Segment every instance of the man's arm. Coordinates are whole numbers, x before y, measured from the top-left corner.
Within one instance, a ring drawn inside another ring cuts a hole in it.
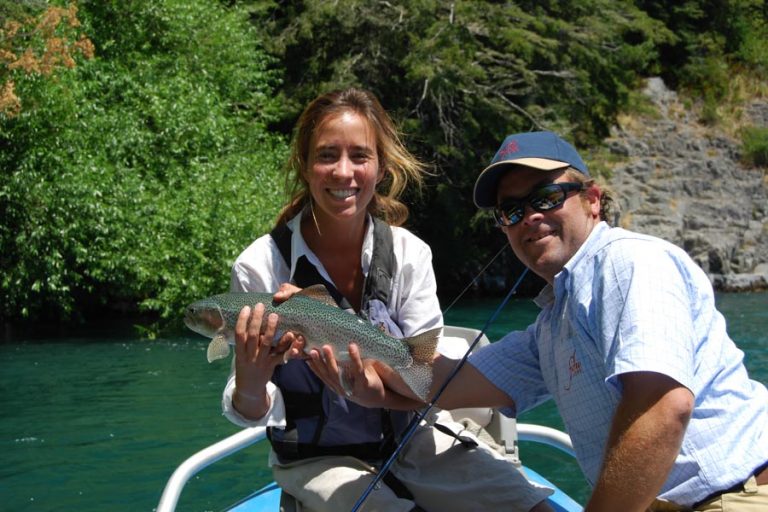
[[[690,390],[665,375],[651,372],[632,372],[619,377],[623,388],[621,400],[618,405],[605,451],[602,469],[592,495],[584,512],[645,511],[656,497],[667,478],[680,449],[686,428],[693,410],[694,398]]]
[[[471,364],[466,362],[452,379],[439,399],[437,404],[440,408],[449,410],[458,408],[473,407],[514,407],[514,402],[511,397],[506,394],[489,380]],[[448,378],[459,361],[451,359],[438,355],[433,363],[434,374],[431,392],[433,396]]]
[[[347,365],[343,376],[353,393],[349,398],[361,405],[369,407],[382,407],[407,410],[417,408],[425,404],[413,392],[395,370],[378,361],[361,359],[357,345],[353,343],[348,347],[351,363]],[[514,401],[493,384],[481,373],[467,362],[461,367],[436,404],[443,409],[452,409],[466,407],[514,407]],[[340,383],[340,372],[331,347],[327,345],[322,348],[322,355],[316,350],[310,351],[309,365],[324,383],[341,394],[345,392]],[[433,376],[430,398],[434,396],[458,364],[458,360],[450,359],[437,354],[432,364]]]

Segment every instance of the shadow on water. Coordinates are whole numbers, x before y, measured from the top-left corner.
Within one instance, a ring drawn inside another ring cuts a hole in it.
[[[72,339],[99,341],[106,340],[115,341],[120,340],[124,341],[147,340],[163,337],[170,339],[187,336],[188,332],[180,320],[172,322],[161,320],[157,314],[142,314],[134,312],[130,314],[122,314],[112,311],[91,312],[87,317],[61,321],[44,319],[33,321],[18,319],[12,322],[4,321],[0,333],[0,343],[33,342],[41,341],[54,342]]]

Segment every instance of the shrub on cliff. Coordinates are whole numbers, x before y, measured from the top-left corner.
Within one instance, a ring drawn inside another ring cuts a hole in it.
[[[768,166],[768,128],[764,127],[747,127],[742,130],[743,157],[747,164],[764,167]]]

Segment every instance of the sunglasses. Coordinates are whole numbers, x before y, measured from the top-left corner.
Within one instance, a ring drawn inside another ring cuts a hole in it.
[[[509,198],[504,200],[495,208],[493,212],[495,220],[498,226],[511,226],[520,222],[523,218],[525,214],[525,206],[530,205],[532,209],[538,212],[545,212],[556,208],[564,203],[569,192],[583,190],[585,186],[581,183],[555,183],[546,185],[536,189],[523,199],[513,199]]]

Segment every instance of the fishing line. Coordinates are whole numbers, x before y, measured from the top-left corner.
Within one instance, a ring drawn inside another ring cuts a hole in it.
[[[474,278],[457,296],[449,305],[443,312],[444,316],[450,309],[466,292],[480,277],[491,264],[509,247],[509,243],[505,241],[502,247],[496,254],[480,271]]]
[[[520,276],[500,304],[486,322],[483,327],[460,360],[443,383],[432,399],[422,411],[417,415],[413,419],[408,425],[407,429],[402,439],[395,448],[393,452],[377,473],[374,479],[360,497],[352,508],[351,512],[357,512],[370,494],[379,484],[396,458],[413,435],[417,427],[436,403],[449,384],[463,366],[471,352],[485,333],[488,328],[494,321],[508,301],[515,293],[528,271],[528,267],[524,269]]]

